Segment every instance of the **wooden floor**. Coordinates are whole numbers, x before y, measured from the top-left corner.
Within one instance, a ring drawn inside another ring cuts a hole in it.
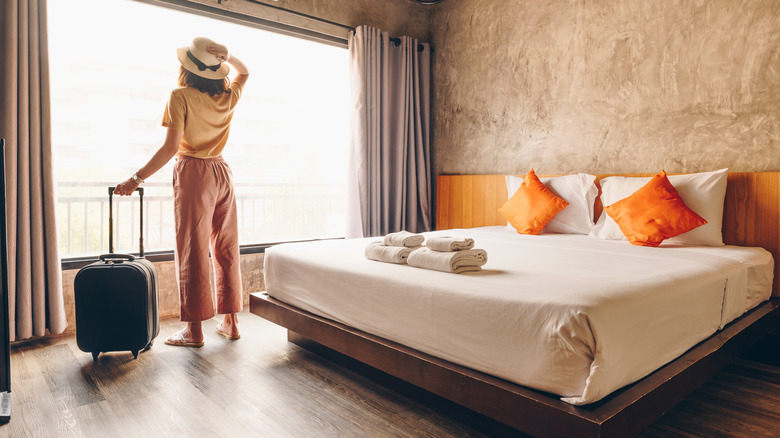
[[[451,437],[518,436],[502,425],[347,360],[343,366],[287,342],[285,330],[248,313],[240,315],[242,339],[230,342],[214,333],[215,320],[205,322],[206,345],[200,349],[165,346],[161,341],[180,327],[178,320],[164,320],[157,345],[134,361],[130,353],[108,353],[93,363],[91,355],[78,350],[74,336],[30,342],[12,347],[12,422],[0,427],[0,436],[19,437],[122,437],[212,436],[309,437]],[[780,363],[766,364],[743,358],[731,365],[645,431],[642,437],[780,437]]]

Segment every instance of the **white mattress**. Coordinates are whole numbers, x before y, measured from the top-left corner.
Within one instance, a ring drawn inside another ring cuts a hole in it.
[[[434,232],[425,234],[472,237],[476,248],[486,249],[489,259],[482,272],[459,275],[367,260],[363,248],[377,238],[282,244],[268,249],[264,257],[267,294],[299,308],[432,355],[525,386],[560,395],[564,401],[579,405],[591,403],[661,367],[771,295],[773,259],[765,249],[738,247],[637,247],[621,241],[606,241],[582,235],[520,236],[502,226]]]

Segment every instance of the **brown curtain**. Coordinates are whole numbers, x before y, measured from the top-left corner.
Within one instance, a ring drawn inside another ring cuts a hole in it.
[[[352,118],[347,237],[376,236],[402,230],[417,232],[431,231],[431,189],[430,122],[431,76],[431,47],[409,37],[391,38],[388,34],[370,26],[360,26],[349,36]]]
[[[12,341],[46,334],[47,328],[51,334],[61,333],[67,326],[63,302],[61,266],[58,251],[52,157],[46,11],[46,0],[0,0],[0,52],[3,56],[0,71],[0,112],[2,116],[0,136],[6,138],[6,184],[8,243],[8,262],[10,337]]]

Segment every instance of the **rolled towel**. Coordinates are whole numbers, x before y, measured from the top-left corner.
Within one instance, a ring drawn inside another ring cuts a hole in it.
[[[468,238],[445,236],[438,236],[434,237],[430,237],[425,245],[432,250],[445,252],[467,250],[472,249],[474,245],[474,241],[472,238]]]
[[[472,249],[459,251],[447,252],[434,251],[426,247],[422,247],[414,250],[407,258],[407,264],[415,267],[455,273],[460,273],[474,271],[480,271],[482,266],[487,262],[487,256],[486,251],[479,249]]]
[[[419,234],[415,234],[405,231],[401,231],[393,233],[387,234],[384,238],[384,245],[391,246],[417,247],[422,245],[424,241],[424,236]]]
[[[401,264],[405,264],[410,253],[419,247],[388,246],[380,242],[372,242],[365,248],[365,255],[367,259],[383,262]]]

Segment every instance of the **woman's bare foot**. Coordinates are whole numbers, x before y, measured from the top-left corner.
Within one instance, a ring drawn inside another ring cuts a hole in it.
[[[216,326],[216,331],[221,335],[230,340],[235,340],[240,338],[240,336],[237,325],[237,315],[234,313],[230,314],[226,314],[224,320]]]

